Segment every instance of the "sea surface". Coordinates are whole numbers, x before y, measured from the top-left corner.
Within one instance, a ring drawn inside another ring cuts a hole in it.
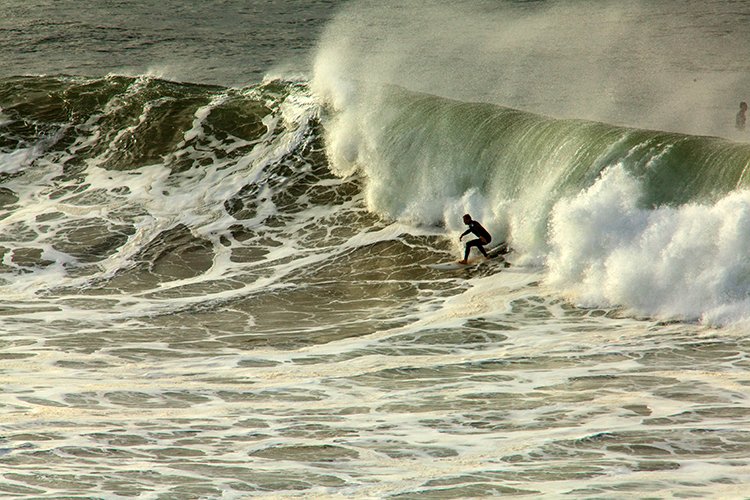
[[[4,0],[0,34],[0,497],[29,499],[452,498],[748,498],[750,469],[750,130],[734,128],[740,101],[750,99],[750,2],[725,0],[605,1],[348,1]],[[462,257],[465,212],[481,222],[510,253],[454,270],[439,266]]]

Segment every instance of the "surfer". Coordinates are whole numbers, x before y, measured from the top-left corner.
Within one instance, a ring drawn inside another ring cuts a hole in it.
[[[489,244],[492,238],[489,232],[477,221],[473,220],[469,214],[465,214],[463,217],[463,222],[470,227],[460,236],[459,241],[461,241],[463,237],[472,232],[478,238],[466,242],[464,259],[458,262],[461,264],[467,264],[470,251],[472,247],[477,247],[482,254],[487,258],[489,257],[483,246]]]
[[[740,102],[740,109],[736,116],[736,128],[739,130],[744,130],[746,123],[746,114],[748,107],[747,103],[743,101],[744,102]]]

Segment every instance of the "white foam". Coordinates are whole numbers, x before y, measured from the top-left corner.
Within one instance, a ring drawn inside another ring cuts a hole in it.
[[[19,149],[6,153],[0,153],[0,172],[5,173],[15,173],[23,169],[33,158],[33,151],[29,148],[24,149]]]
[[[559,201],[552,212],[548,283],[581,305],[602,305],[623,306],[641,314],[664,318],[701,319],[711,324],[722,324],[750,316],[750,304],[747,297],[750,290],[750,262],[746,259],[750,248],[750,191],[735,191],[713,204],[693,204],[677,207],[644,208],[639,205],[640,184],[619,166],[605,172],[597,183],[577,196]]]

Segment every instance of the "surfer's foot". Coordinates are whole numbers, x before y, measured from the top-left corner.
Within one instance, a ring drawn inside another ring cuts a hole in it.
[[[466,260],[461,260],[459,261],[458,262],[458,263],[464,265],[468,264],[468,261]]]

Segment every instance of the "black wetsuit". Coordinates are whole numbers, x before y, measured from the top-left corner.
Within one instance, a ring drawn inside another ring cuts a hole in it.
[[[485,257],[489,256],[482,246],[490,243],[492,238],[490,234],[479,222],[472,220],[468,225],[469,229],[462,234],[461,238],[467,234],[472,233],[478,237],[477,239],[471,240],[466,243],[466,246],[464,260],[468,260],[469,253],[472,247],[476,246]]]

